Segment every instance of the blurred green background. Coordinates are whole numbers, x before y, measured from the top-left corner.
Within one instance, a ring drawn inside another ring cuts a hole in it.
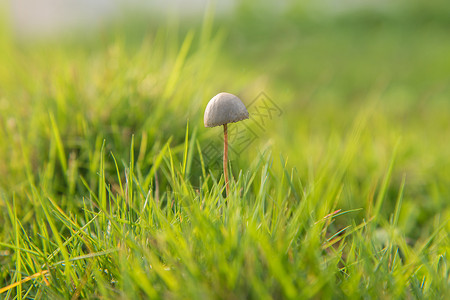
[[[246,168],[254,155],[269,147],[277,161],[280,154],[306,179],[330,173],[344,165],[343,180],[349,182],[341,200],[344,207],[364,206],[364,201],[356,195],[366,194],[379,183],[398,143],[392,188],[394,195],[402,178],[406,175],[407,197],[413,204],[405,209],[405,223],[409,214],[422,215],[417,221],[425,222],[448,206],[450,170],[449,122],[450,26],[450,7],[443,1],[398,1],[394,3],[371,1],[364,3],[354,1],[284,2],[277,4],[266,1],[244,1],[227,6],[226,12],[217,11],[221,6],[195,4],[187,14],[173,6],[158,8],[158,14],[128,6],[119,14],[96,24],[50,34],[29,33],[21,29],[8,9],[3,10],[0,75],[1,153],[0,170],[3,175],[0,184],[4,193],[20,196],[27,170],[37,181],[46,168],[46,161],[58,151],[53,140],[52,119],[57,124],[69,165],[71,157],[79,163],[73,172],[96,172],[89,153],[105,139],[108,149],[126,161],[132,133],[136,140],[136,154],[143,135],[148,147],[156,147],[172,136],[174,145],[182,141],[188,120],[201,139],[214,137],[220,150],[220,129],[203,129],[202,114],[208,100],[218,92],[226,91],[239,95],[248,106],[262,91],[282,110],[281,115],[256,118],[248,124],[256,137],[240,155],[231,156],[235,172]],[[66,190],[66,182],[56,176],[54,184],[61,192]],[[193,165],[193,185],[200,172],[199,166]],[[418,235],[411,223],[411,234]],[[254,124],[264,122],[264,129]],[[72,193],[78,188],[73,182]],[[57,173],[59,165],[52,166]]]

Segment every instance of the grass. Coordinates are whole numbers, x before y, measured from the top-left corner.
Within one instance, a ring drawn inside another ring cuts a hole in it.
[[[41,43],[17,43],[5,28],[0,36],[0,174],[0,285],[1,298],[26,298],[181,298],[326,299],[369,298],[444,299],[450,291],[449,250],[450,148],[446,146],[450,131],[447,75],[450,71],[445,11],[431,5],[422,11],[416,7],[391,14],[361,12],[313,20],[300,9],[283,16],[264,10],[259,15],[243,8],[235,17],[213,21],[208,14],[201,24],[147,23],[138,21],[87,37]],[[203,112],[208,100],[221,90],[238,94],[249,107],[251,120],[230,125],[231,193],[226,199],[220,162],[222,130],[203,128]],[[270,27],[259,18],[263,15],[275,20]]]

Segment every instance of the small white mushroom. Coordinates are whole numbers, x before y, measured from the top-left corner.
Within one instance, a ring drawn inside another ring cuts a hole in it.
[[[224,127],[224,153],[223,164],[227,197],[229,195],[228,172],[227,164],[228,158],[228,147],[227,124],[237,122],[249,118],[249,114],[243,102],[235,95],[228,93],[222,92],[212,98],[207,105],[204,115],[204,127],[213,127],[223,125]]]
[[[249,118],[249,114],[245,106],[241,100],[236,96],[232,94],[228,93],[222,92],[213,97],[209,102],[205,110],[204,117],[204,127],[213,127],[223,125],[240,121]]]

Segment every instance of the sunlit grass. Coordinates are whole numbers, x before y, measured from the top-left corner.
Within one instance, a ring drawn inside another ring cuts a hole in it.
[[[4,298],[186,298],[315,299],[338,298],[443,298],[449,291],[449,162],[449,131],[446,77],[448,41],[436,42],[445,32],[434,22],[432,36],[426,31],[399,30],[395,22],[379,26],[352,18],[362,26],[353,29],[339,20],[331,24],[278,20],[273,30],[262,36],[244,20],[231,24],[206,17],[204,23],[182,30],[172,24],[149,28],[132,37],[119,30],[96,41],[19,45],[6,35],[1,37],[0,76],[0,184],[0,294]],[[220,130],[203,128],[203,110],[209,98],[223,90],[238,94],[248,106],[263,91],[280,109],[270,117],[257,102],[249,108],[251,119],[231,128],[252,130],[242,137],[253,139],[238,153],[230,153],[231,193],[226,199],[222,173],[207,147],[220,145]],[[407,52],[410,59],[396,57],[404,52],[397,38],[415,42]],[[351,45],[357,41],[365,43],[355,53]],[[365,30],[376,34],[372,40],[360,34]]]

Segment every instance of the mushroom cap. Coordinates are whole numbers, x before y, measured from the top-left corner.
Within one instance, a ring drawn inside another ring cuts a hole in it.
[[[236,96],[232,94],[228,93],[222,92],[213,97],[209,102],[206,107],[204,115],[204,127],[213,127],[223,125],[229,123],[237,122],[249,118],[249,114],[245,106],[241,100]]]

